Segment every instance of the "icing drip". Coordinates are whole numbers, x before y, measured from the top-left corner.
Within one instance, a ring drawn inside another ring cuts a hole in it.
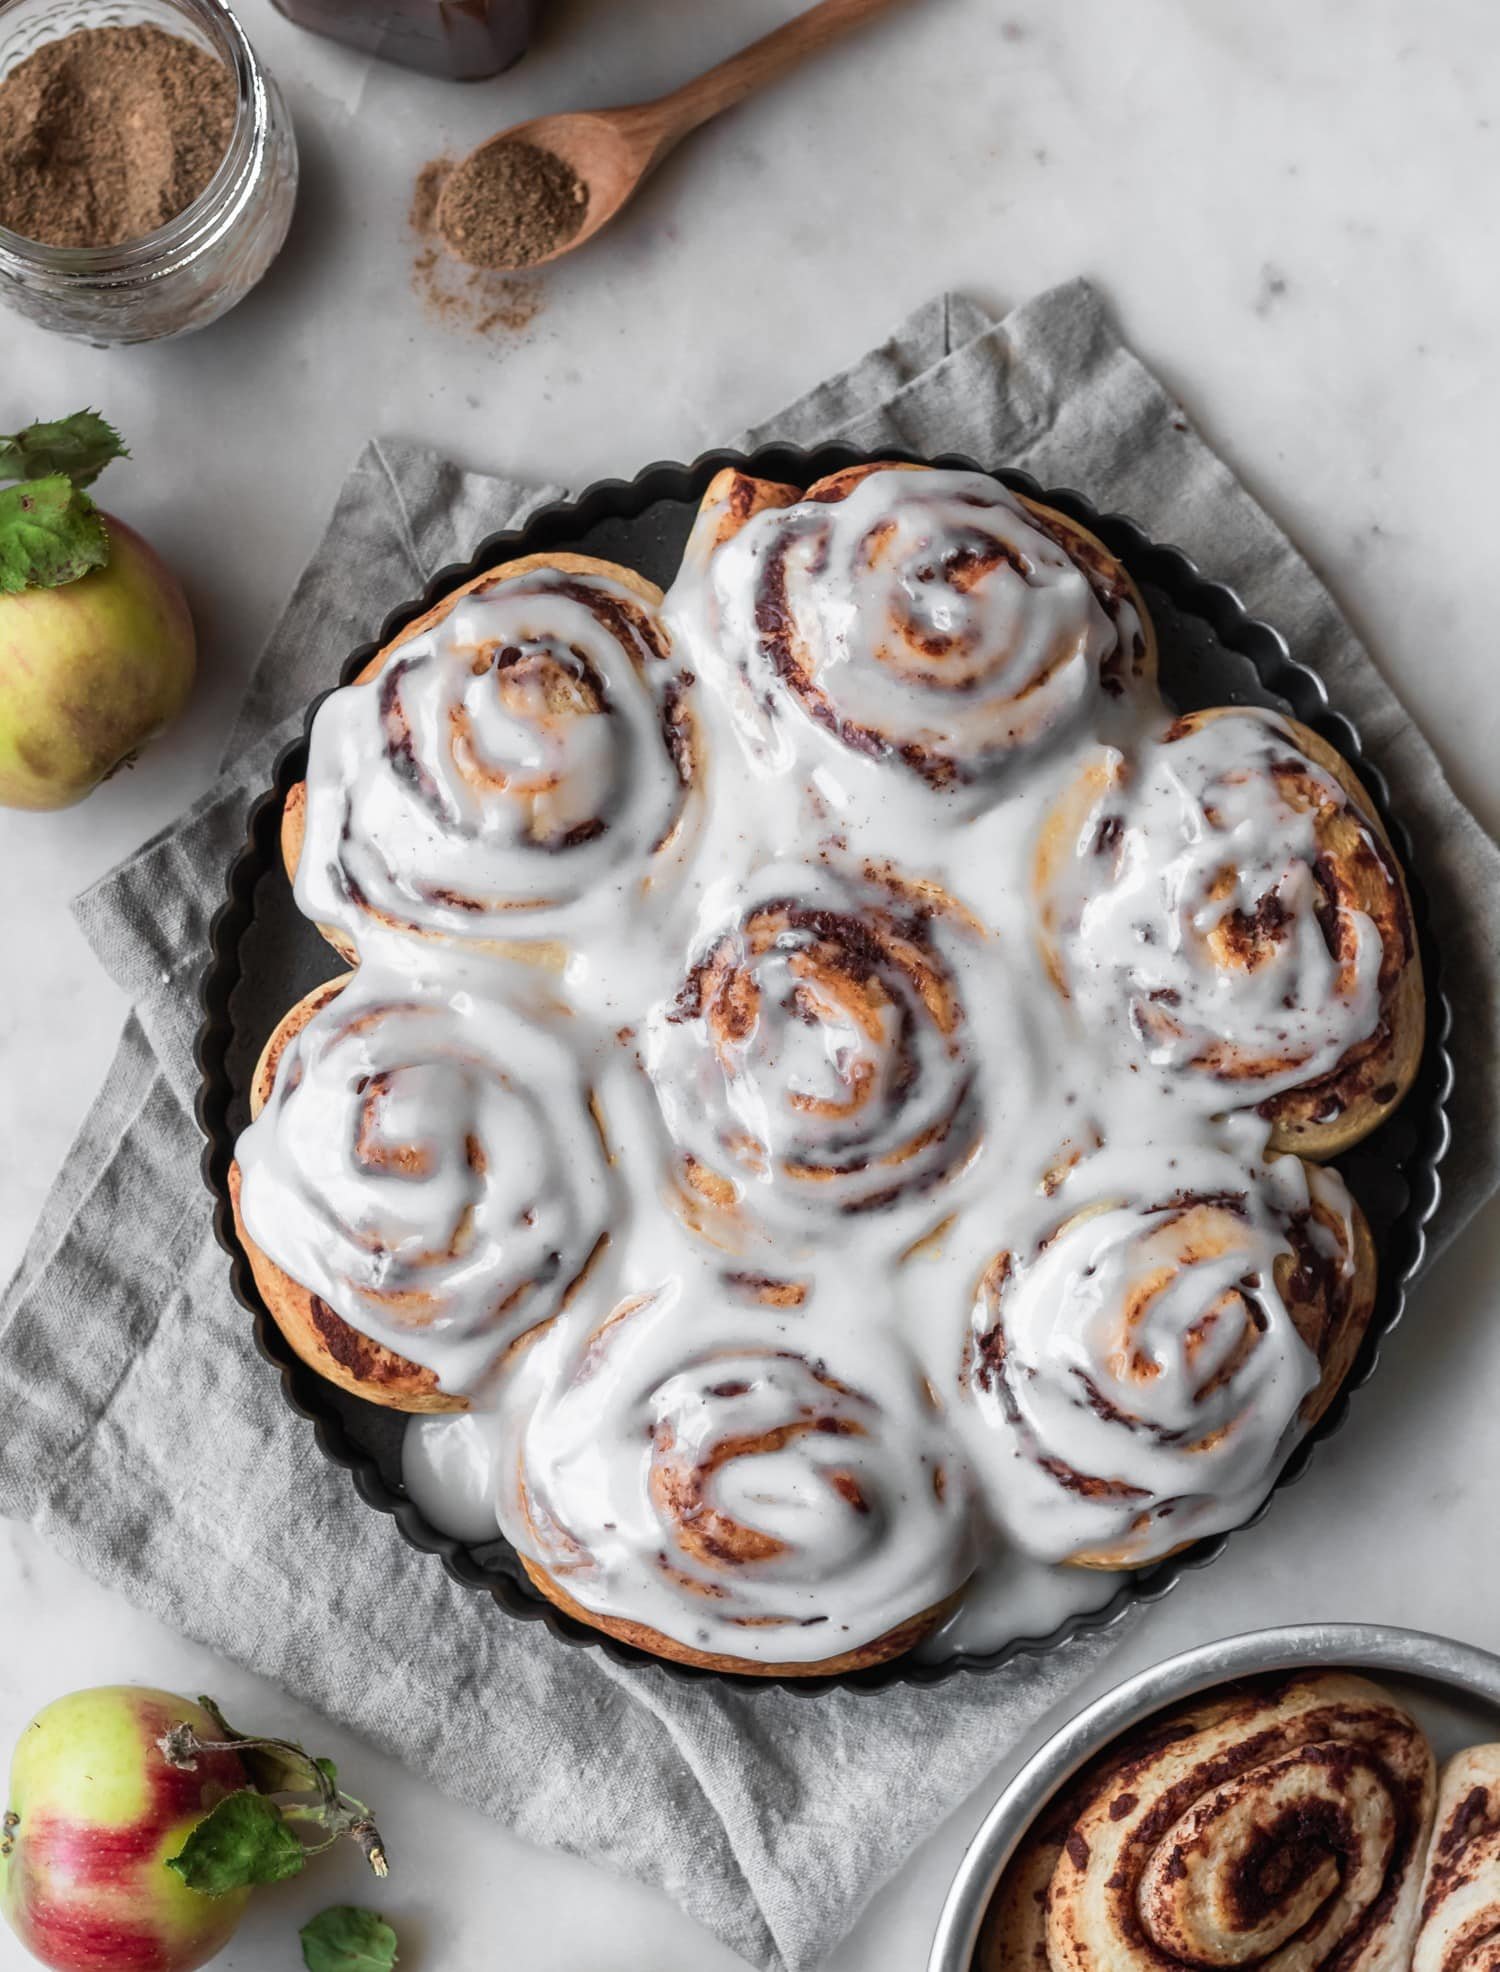
[[[468,941],[584,935],[618,919],[669,866],[682,821],[692,760],[686,682],[669,657],[655,612],[624,586],[600,577],[536,570],[461,599],[446,618],[398,647],[377,678],[331,694],[315,717],[310,748],[306,833],[296,881],[296,900],[304,913],[358,942],[374,926]]]
[[[1198,1071],[1180,1082],[1212,1107],[1261,1098],[1330,1073],[1380,1021],[1381,938],[1370,918],[1341,900],[1319,851],[1318,814],[1349,812],[1347,797],[1331,776],[1302,756],[1276,714],[1245,710],[1200,723],[1181,719],[1130,755],[1108,752],[1089,762],[1080,785],[1092,796],[1075,809],[1068,801],[1053,828],[1069,838],[1060,846],[1043,837],[1043,930],[1055,976],[1091,1030],[1109,1035],[1122,1054],[1170,1074]]]
[[[447,986],[437,993],[363,969],[286,1046],[270,1098],[236,1146],[242,1177],[241,1212],[250,1235],[276,1263],[362,1333],[439,1374],[449,1392],[471,1389],[514,1337],[556,1313],[610,1222],[604,1156],[573,1057],[556,1038],[485,995]]]

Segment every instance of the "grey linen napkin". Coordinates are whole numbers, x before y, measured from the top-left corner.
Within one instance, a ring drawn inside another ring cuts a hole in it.
[[[797,1972],[829,1952],[877,1886],[1033,1722],[1094,1668],[1109,1643],[1096,1638],[990,1678],[872,1696],[728,1692],[616,1666],[510,1621],[409,1548],[320,1456],[255,1353],[209,1229],[192,1105],[196,982],[225,870],[276,752],[348,651],[438,568],[556,492],[458,471],[419,446],[372,441],[350,473],[326,535],[269,643],[231,741],[224,777],[196,807],[78,901],[78,917],[103,963],[135,1002],[116,1059],[0,1309],[0,1505],[157,1616],[274,1680],[533,1840],[569,1849],[661,1887],[750,1962]],[[1078,486],[1190,552],[1284,631],[1359,724],[1412,826],[1471,1053],[1458,1098],[1456,1141],[1436,1236],[1447,1241],[1495,1186],[1499,1159],[1493,952],[1500,947],[1500,853],[1448,789],[1437,763],[1308,566],[1191,429],[1180,408],[1119,341],[1091,288],[1074,282],[995,320],[954,296],[921,309],[888,343],[748,436],[964,452]]]

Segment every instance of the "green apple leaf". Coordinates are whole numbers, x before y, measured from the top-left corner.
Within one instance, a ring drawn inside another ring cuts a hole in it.
[[[91,484],[113,459],[129,455],[117,431],[95,411],[85,410],[63,420],[33,423],[14,435],[0,436],[0,479],[37,479],[60,474],[80,489]]]
[[[108,561],[109,545],[105,525],[87,494],[77,490],[65,475],[55,474],[0,490],[0,595],[17,594],[30,587],[57,588],[72,582]]]
[[[193,1830],[179,1855],[168,1859],[166,1866],[176,1871],[191,1888],[209,1895],[220,1895],[242,1887],[280,1881],[300,1873],[307,1858],[302,1844],[273,1801],[248,1789],[227,1795]]]
[[[299,1931],[304,1965],[312,1972],[391,1972],[398,1962],[397,1936],[389,1924],[372,1912],[353,1906],[335,1906],[320,1913]]]

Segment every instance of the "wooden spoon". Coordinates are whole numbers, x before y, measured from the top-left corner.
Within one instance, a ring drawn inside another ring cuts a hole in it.
[[[458,198],[465,184],[484,172],[483,160],[498,147],[518,142],[554,153],[570,167],[585,192],[583,222],[552,251],[523,262],[528,267],[558,259],[591,239],[621,211],[656,166],[692,130],[781,76],[855,26],[895,4],[895,0],[821,0],[819,4],[672,93],[644,104],[605,110],[555,114],[523,122],[487,140],[456,165],[444,186],[435,217],[444,245],[459,258],[500,272],[515,271],[518,264],[477,258],[478,247],[466,244]]]

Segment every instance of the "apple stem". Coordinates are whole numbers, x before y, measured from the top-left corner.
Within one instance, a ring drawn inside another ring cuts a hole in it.
[[[161,1736],[156,1743],[168,1764],[182,1771],[194,1771],[199,1755],[227,1752],[242,1756],[248,1752],[273,1753],[307,1775],[318,1798],[317,1803],[276,1802],[285,1820],[317,1826],[327,1839],[307,1845],[310,1853],[319,1853],[346,1835],[358,1845],[374,1875],[385,1879],[389,1866],[383,1841],[366,1805],[342,1793],[323,1765],[307,1756],[300,1746],[282,1739],[238,1734],[214,1707],[211,1713],[227,1736],[218,1740],[201,1738],[189,1723],[180,1723]],[[256,1787],[269,1798],[295,1791],[287,1787]]]

